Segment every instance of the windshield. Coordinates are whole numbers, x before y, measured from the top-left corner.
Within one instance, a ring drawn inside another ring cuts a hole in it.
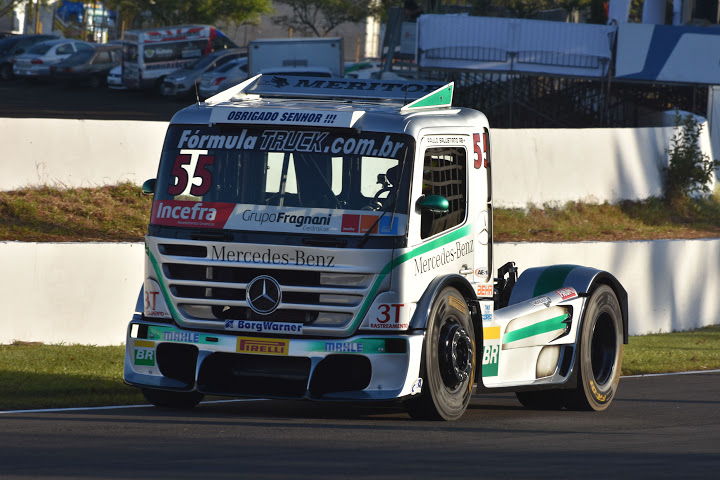
[[[34,46],[29,50],[30,55],[31,54],[42,55],[49,51],[51,49],[52,45],[46,44],[39,44]]]
[[[164,146],[155,193],[152,224],[239,230],[311,233],[358,234],[370,233],[404,235],[408,210],[408,191],[414,141],[409,135],[362,132],[348,129],[320,129],[309,127],[268,126],[264,128],[175,126],[170,127]],[[379,217],[384,209],[390,212]]]

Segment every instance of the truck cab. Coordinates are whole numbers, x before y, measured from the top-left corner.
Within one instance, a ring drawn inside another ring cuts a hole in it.
[[[547,269],[530,269],[517,280],[514,265],[504,265],[495,278],[492,254],[492,205],[490,131],[487,118],[476,110],[452,107],[453,84],[260,75],[176,114],[168,127],[157,176],[142,187],[155,196],[146,241],[146,277],[128,333],[124,377],[127,383],[142,388],[147,399],[159,406],[194,406],[205,394],[324,400],[402,401],[413,417],[455,420],[463,414],[474,390],[518,390],[520,401],[535,407],[551,388],[569,392],[556,402],[559,408],[567,408],[571,396],[599,411],[609,405],[617,385],[627,315],[625,291],[611,274],[584,267],[566,267],[569,284],[546,282],[550,290],[533,287]],[[585,365],[592,380],[579,381],[583,324],[600,321],[607,326],[604,338],[585,340],[591,355],[603,357],[602,366]],[[588,322],[583,314],[599,287],[612,307]],[[593,401],[590,381],[606,399]]]

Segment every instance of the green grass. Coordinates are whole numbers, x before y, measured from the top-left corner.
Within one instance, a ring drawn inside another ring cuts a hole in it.
[[[140,188],[128,183],[96,188],[80,188],[62,189],[46,187],[25,189],[16,191],[0,192],[0,241],[67,242],[107,241],[112,242],[141,241],[145,233],[151,206],[151,198],[142,195]]]
[[[124,346],[47,345],[32,343],[17,342],[11,345],[0,345],[0,410],[133,404],[145,402],[139,390],[123,384],[122,377],[124,354]]]
[[[494,209],[494,235],[497,242],[548,242],[590,240],[602,241],[720,237],[720,192],[705,200],[693,200],[672,204],[656,198],[640,202],[624,202],[617,205],[601,204],[568,203],[561,208]],[[123,241],[142,241],[150,214],[151,198],[142,195],[140,187],[126,183],[115,186],[87,189],[32,188],[9,192],[0,192],[0,241],[67,242],[94,241],[118,242]]]
[[[124,353],[124,346],[110,346],[106,347],[71,345],[51,345],[17,342],[13,345],[0,345],[0,410],[53,408],[137,404],[146,404],[138,389],[123,384],[122,377]],[[720,369],[720,326],[713,326],[693,331],[630,337],[629,344],[625,346],[622,371],[624,375]]]

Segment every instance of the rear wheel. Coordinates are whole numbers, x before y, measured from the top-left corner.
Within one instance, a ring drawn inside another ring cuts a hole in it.
[[[152,404],[159,407],[182,409],[190,409],[196,406],[203,398],[203,394],[196,392],[181,392],[143,388],[142,392],[145,398]]]
[[[580,337],[580,349],[578,359],[578,384],[576,390],[566,391],[568,409],[603,411],[609,406],[616,393],[621,370],[623,343],[623,327],[621,308],[614,292],[609,286],[601,285],[592,293],[585,312]]]
[[[413,418],[430,419],[457,420],[465,411],[471,398],[475,368],[475,336],[473,326],[465,299],[456,288],[448,287],[441,291],[432,308],[426,332],[420,369],[422,388],[420,395],[408,401],[406,405],[409,413]]]

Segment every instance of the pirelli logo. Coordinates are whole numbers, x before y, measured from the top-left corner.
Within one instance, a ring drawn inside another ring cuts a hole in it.
[[[238,337],[236,351],[239,353],[244,353],[266,355],[288,355],[289,345],[289,340],[281,339],[275,339],[251,337]]]

